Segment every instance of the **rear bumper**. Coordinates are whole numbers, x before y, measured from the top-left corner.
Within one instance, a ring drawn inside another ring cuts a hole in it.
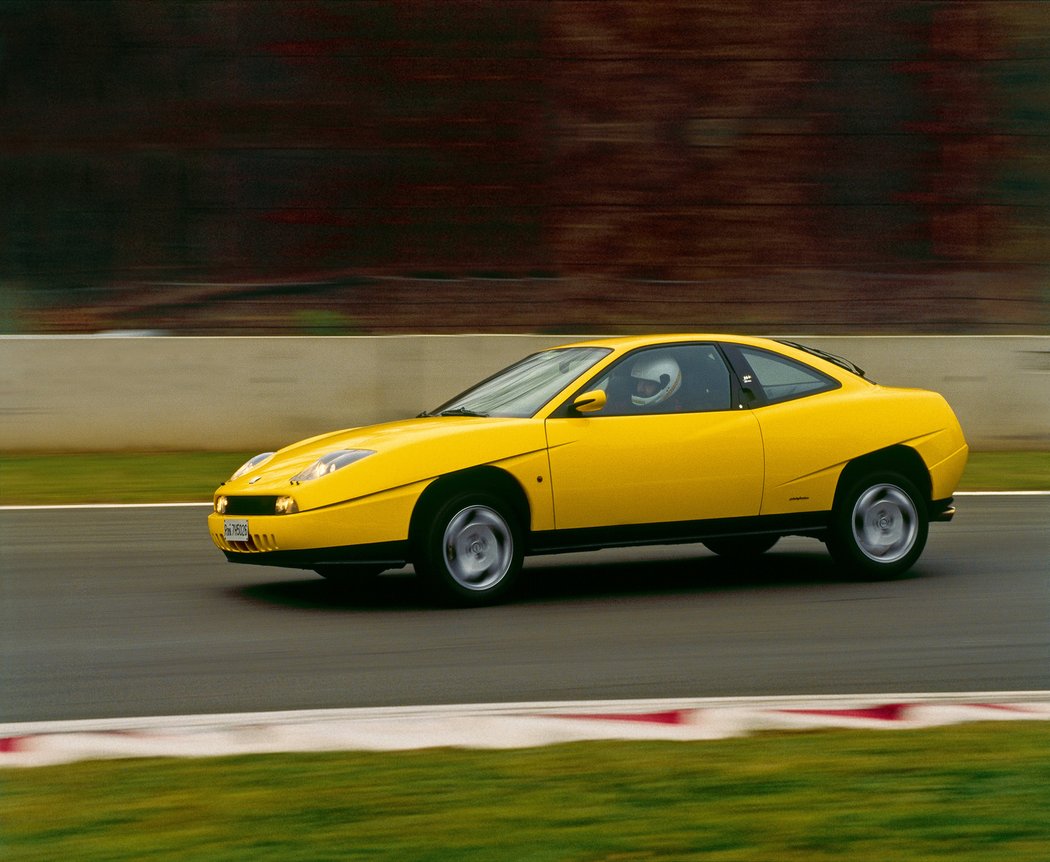
[[[956,509],[953,503],[953,498],[947,498],[947,499],[932,501],[929,507],[929,521],[934,522],[950,522],[955,515]]]

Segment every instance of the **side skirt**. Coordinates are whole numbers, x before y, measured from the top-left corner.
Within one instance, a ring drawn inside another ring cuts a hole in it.
[[[797,535],[821,538],[828,532],[830,512],[808,512],[788,515],[777,515],[646,524],[637,524],[536,532],[532,534],[528,554],[546,554],[607,548],[653,545],[699,543],[708,539],[751,536]]]
[[[644,524],[532,532],[525,555],[539,555],[620,547],[697,543],[716,538],[779,535],[798,535],[822,538],[828,531],[829,512],[813,512],[787,515]],[[409,542],[390,542],[378,544],[298,550],[254,552],[223,551],[228,561],[241,564],[310,569],[326,565],[375,565],[398,569],[410,561]]]

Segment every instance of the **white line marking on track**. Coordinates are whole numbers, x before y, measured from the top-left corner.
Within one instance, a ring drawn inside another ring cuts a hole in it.
[[[957,491],[954,496],[1050,496],[1050,490],[1032,490],[1028,491]]]
[[[178,502],[174,503],[133,503],[85,504],[18,505],[8,505],[0,506],[0,511],[51,510],[79,510],[102,509],[130,509],[153,508],[212,507],[212,502]]]
[[[177,502],[173,503],[143,503],[69,504],[23,505],[0,505],[0,512],[9,511],[83,510],[101,509],[128,509],[213,507],[211,502]],[[1028,491],[961,491],[954,493],[956,497],[999,496],[1014,497],[1039,497],[1050,496],[1050,490],[1030,490]]]

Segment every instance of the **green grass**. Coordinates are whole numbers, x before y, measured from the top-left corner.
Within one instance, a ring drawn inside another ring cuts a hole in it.
[[[191,452],[142,454],[0,454],[0,505],[87,503],[197,502],[210,500],[215,487],[254,453]],[[1050,490],[1050,452],[992,452],[972,454],[960,490]]]
[[[918,731],[824,731],[695,743],[586,743],[506,751],[437,750],[391,753],[297,754],[190,760],[102,761],[0,772],[3,806],[0,855],[10,862],[64,859],[89,860],[388,860],[430,862],[636,860],[750,860],[882,862],[920,860],[1044,862],[1050,855],[1050,722],[974,724]]]
[[[185,452],[140,454],[118,453],[70,454],[0,454],[0,505],[21,504],[193,502],[209,501],[215,488],[254,453]]]
[[[1050,490],[1050,452],[986,452],[971,454],[959,490]]]

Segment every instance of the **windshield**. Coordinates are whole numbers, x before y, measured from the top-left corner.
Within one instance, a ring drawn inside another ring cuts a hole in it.
[[[607,348],[561,348],[534,354],[507,368],[426,415],[454,415],[510,417],[531,417],[556,395],[611,351]]]

